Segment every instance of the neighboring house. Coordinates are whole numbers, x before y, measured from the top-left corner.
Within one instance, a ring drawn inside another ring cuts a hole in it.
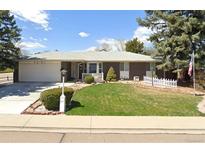
[[[62,52],[57,51],[53,52],[47,52],[35,54],[26,58],[19,60],[16,66],[14,77],[15,82],[61,82],[61,74],[60,70],[63,68],[67,70],[67,74],[65,78],[66,81],[73,80],[73,79],[77,80],[81,80],[86,74],[90,74],[94,77],[96,81],[101,81],[105,79],[108,71],[110,67],[113,67],[116,73],[118,79],[128,79],[133,80],[133,76],[139,76],[140,80],[142,80],[144,75],[150,73],[151,65],[156,61],[149,56],[127,52],[98,51],[76,52]]]

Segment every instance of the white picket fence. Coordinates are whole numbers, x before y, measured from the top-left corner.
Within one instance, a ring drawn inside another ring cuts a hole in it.
[[[164,79],[160,79],[153,77],[153,82],[152,79],[151,77],[144,76],[143,79],[144,84],[151,85],[152,85],[152,82],[154,87],[155,85],[155,87],[170,88],[176,88],[177,86],[177,81],[175,80]]]

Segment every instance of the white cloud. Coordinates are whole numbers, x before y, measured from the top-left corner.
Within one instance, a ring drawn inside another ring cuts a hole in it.
[[[99,44],[99,50],[103,50],[104,49],[110,51],[108,50],[115,51],[124,51],[125,49],[125,42],[127,41],[123,40],[117,40],[112,38],[109,38],[105,39],[97,40],[97,41]]]
[[[90,47],[84,50],[89,51],[96,51],[97,49],[97,47],[93,46]]]
[[[91,34],[85,32],[82,32],[78,33],[79,36],[83,38],[86,37],[87,37]]]
[[[148,47],[152,46],[152,43],[151,42],[147,40],[152,33],[152,30],[145,27],[141,27],[141,26],[137,28],[134,32],[133,38],[136,38],[137,37],[140,41],[144,43],[144,45]]]
[[[111,38],[104,38],[96,41],[98,42],[96,43],[100,44],[96,47],[91,47],[85,50],[94,51],[106,50],[109,51],[125,51],[125,45],[128,40],[119,40]],[[137,37],[139,40],[143,42],[145,47],[151,47],[154,45],[149,41],[147,40],[149,37],[153,32],[153,31],[145,27],[138,27],[134,32],[133,38],[130,39],[132,39]]]
[[[52,29],[49,26],[49,19],[48,15],[46,11],[38,10],[12,10],[11,13],[17,18],[24,21],[29,21],[36,24],[40,25],[43,29],[47,31]]]
[[[49,39],[45,38],[35,38],[31,36],[30,35],[29,40],[30,40],[34,42],[38,42],[47,41]]]
[[[38,39],[31,37],[28,38],[33,41],[38,41]]]
[[[124,40],[118,40],[111,38],[106,38],[98,40],[97,39],[98,46],[96,47],[97,46],[92,46],[84,50],[89,51],[103,51],[101,50],[110,51],[117,51],[115,52],[121,51],[125,51],[125,45],[126,41]]]
[[[28,50],[40,48],[45,48],[46,46],[38,42],[32,42],[29,41],[25,42],[21,42],[15,45],[18,47],[24,50]]]

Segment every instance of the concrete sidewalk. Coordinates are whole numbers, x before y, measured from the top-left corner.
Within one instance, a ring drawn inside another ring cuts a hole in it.
[[[74,116],[58,115],[54,116],[48,115],[5,115],[1,114],[0,117],[0,130],[30,131],[51,132],[76,133],[131,133],[129,134],[138,133],[172,133],[185,134],[183,133],[192,134],[205,134],[205,117],[154,117],[148,116],[150,117],[130,116]]]

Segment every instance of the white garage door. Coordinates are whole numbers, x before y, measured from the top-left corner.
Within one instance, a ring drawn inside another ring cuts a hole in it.
[[[19,62],[19,81],[26,82],[59,82],[61,79],[60,68],[61,70],[61,62],[59,61],[21,61],[23,62]]]

